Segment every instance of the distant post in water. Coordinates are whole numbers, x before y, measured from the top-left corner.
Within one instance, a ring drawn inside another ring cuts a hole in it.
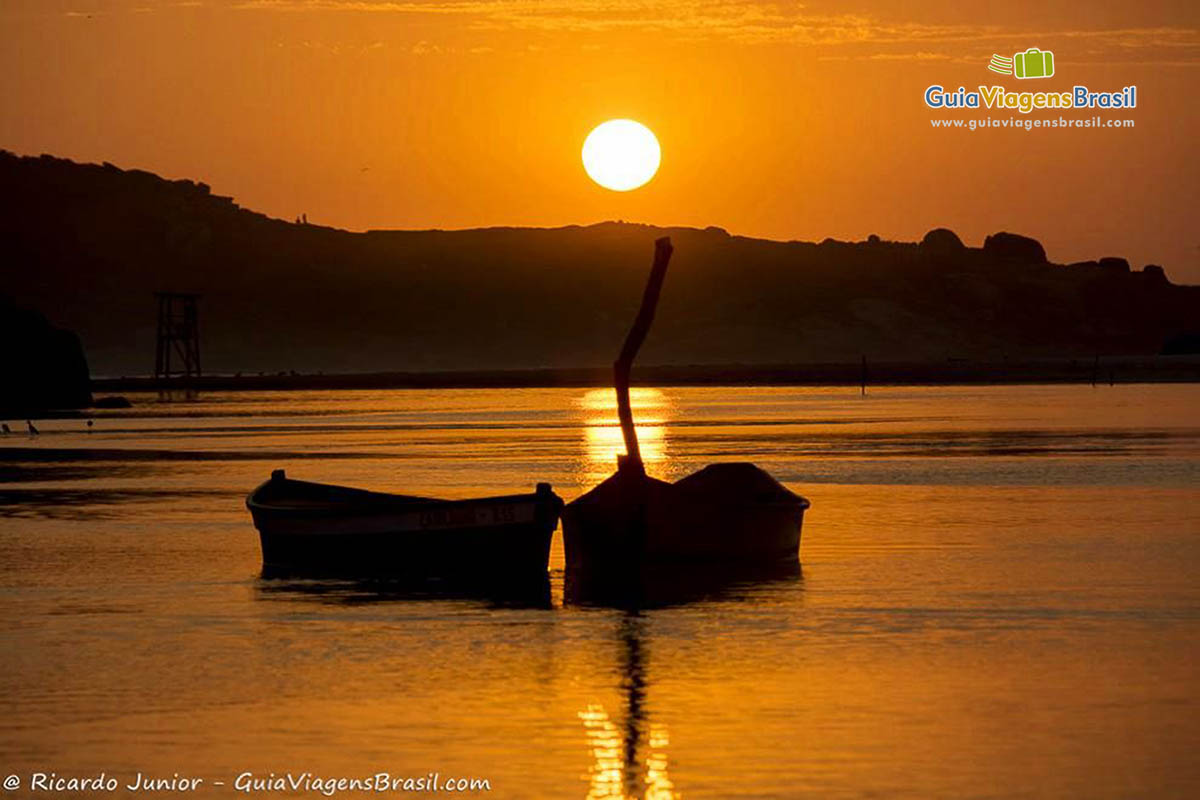
[[[158,305],[156,360],[154,377],[158,381],[169,381],[175,377],[181,377],[186,381],[201,377],[198,322],[198,294],[190,294],[159,292],[155,294]]]
[[[632,414],[630,399],[630,375],[632,364],[652,324],[668,265],[673,250],[669,236],[656,239],[654,260],[639,311],[629,332],[614,367],[614,384],[617,396],[618,414],[626,450],[626,454],[618,459],[618,470],[631,470],[641,473],[644,469]]]

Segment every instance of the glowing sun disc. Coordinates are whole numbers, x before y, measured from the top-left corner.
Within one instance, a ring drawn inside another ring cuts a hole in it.
[[[628,119],[614,119],[602,123],[593,129],[584,141],[582,152],[583,165],[588,175],[599,185],[614,191],[630,191],[647,183],[657,172],[661,159],[661,151],[657,138],[647,127],[638,122]]]

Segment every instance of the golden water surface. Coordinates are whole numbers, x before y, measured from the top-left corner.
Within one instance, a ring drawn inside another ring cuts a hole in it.
[[[227,393],[172,404],[137,395],[130,410],[99,413],[92,434],[77,420],[46,420],[36,438],[13,432],[0,445],[0,774],[31,775],[200,776],[202,796],[248,796],[231,786],[238,774],[487,778],[494,798],[1184,797],[1200,795],[1200,685],[1200,386],[1108,387],[880,388],[861,398],[855,389],[733,388],[641,389],[633,397],[649,472],[672,480],[713,461],[752,460],[813,501],[803,529],[802,575],[665,596],[639,610],[567,604],[557,535],[547,596],[512,600],[428,592],[392,592],[339,582],[262,580],[257,538],[242,499],[276,467],[307,479],[450,498],[526,491],[546,479],[569,501],[609,474],[622,447],[609,391],[578,390]]]

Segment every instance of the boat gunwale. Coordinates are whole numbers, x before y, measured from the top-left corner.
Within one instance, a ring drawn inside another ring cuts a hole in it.
[[[459,499],[427,498],[356,489],[349,487],[284,478],[285,483],[345,491],[349,496],[345,499],[302,505],[262,500],[257,496],[267,488],[280,486],[280,479],[271,479],[258,486],[246,497],[245,504],[252,514],[259,512],[279,516],[370,516],[403,512],[413,512],[432,508],[441,509],[483,504],[523,502],[548,502],[561,508],[563,504],[561,497],[551,491]],[[361,504],[355,502],[356,497],[368,501]]]

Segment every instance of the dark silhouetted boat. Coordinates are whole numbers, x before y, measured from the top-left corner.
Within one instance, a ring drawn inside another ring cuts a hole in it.
[[[750,463],[718,463],[709,466],[672,484],[656,479],[625,466],[589,492],[567,506],[563,516],[565,550],[568,569],[619,569],[623,566],[651,567],[693,563],[738,565],[797,562],[803,516],[810,502],[786,488],[764,471]]]
[[[268,481],[256,488],[245,501],[260,535],[264,576],[309,575],[399,578],[426,577],[510,581],[545,579],[550,542],[564,503],[546,483],[539,483],[534,493],[461,500],[443,500],[383,493],[291,479],[277,469]]]
[[[628,394],[631,366],[652,322],[672,250],[668,237],[657,240],[655,258],[640,309],[614,367],[614,380],[626,453],[618,459],[617,471],[598,486],[566,506],[563,516],[564,546],[568,570],[610,574],[646,571],[655,567],[691,564],[739,568],[743,566],[798,563],[803,515],[810,501],[792,492],[755,465],[747,463],[715,463],[672,484],[646,475],[640,453]]]

